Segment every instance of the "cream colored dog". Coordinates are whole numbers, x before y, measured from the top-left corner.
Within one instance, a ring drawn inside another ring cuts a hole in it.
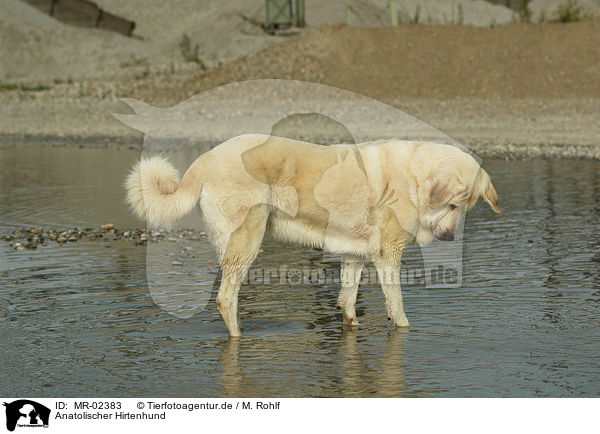
[[[410,243],[427,244],[433,239],[452,240],[461,218],[481,197],[499,214],[498,198],[487,174],[471,156],[455,147],[441,144],[387,140],[351,145],[324,146],[277,137],[261,135],[243,135],[231,139],[200,156],[188,169],[181,181],[175,168],[161,157],[144,159],[136,165],[127,179],[127,199],[136,214],[153,226],[168,226],[188,213],[199,202],[211,240],[215,245],[222,269],[222,279],[217,298],[218,308],[232,336],[239,336],[238,295],[241,283],[257,255],[266,232],[277,239],[318,247],[347,257],[342,266],[342,286],[338,302],[346,324],[357,325],[355,306],[359,281],[364,259],[374,260],[385,296],[388,314],[396,326],[408,327],[409,323],[404,312],[399,277],[402,251]]]

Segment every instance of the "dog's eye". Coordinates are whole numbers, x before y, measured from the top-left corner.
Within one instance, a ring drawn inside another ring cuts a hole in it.
[[[449,205],[451,210],[455,210],[457,207],[456,205],[452,204]]]

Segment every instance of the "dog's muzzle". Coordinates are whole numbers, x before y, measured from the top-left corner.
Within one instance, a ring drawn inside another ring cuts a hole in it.
[[[438,236],[436,236],[437,239],[443,241],[453,241],[455,236],[453,231],[447,231]]]

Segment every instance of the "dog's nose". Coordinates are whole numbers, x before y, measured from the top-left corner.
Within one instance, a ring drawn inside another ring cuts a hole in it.
[[[450,231],[447,231],[437,237],[439,240],[446,241],[453,241],[454,239],[454,233]]]

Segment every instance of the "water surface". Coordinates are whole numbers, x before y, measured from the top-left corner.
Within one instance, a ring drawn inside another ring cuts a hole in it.
[[[417,396],[600,396],[600,163],[587,161],[482,161],[493,178],[504,213],[498,217],[481,203],[466,218],[462,285],[457,288],[428,289],[421,284],[404,287],[405,308],[412,325],[411,330],[393,329],[386,320],[383,294],[376,284],[367,282],[360,288],[357,309],[361,326],[355,330],[344,328],[336,307],[337,285],[305,281],[248,285],[241,289],[240,304],[244,338],[229,340],[212,295],[204,308],[185,318],[172,315],[156,305],[146,282],[146,248],[129,241],[80,241],[60,246],[53,244],[19,252],[0,240],[0,396]],[[122,181],[131,163],[139,157],[138,152],[92,149],[38,148],[3,150],[0,155],[0,233],[31,226],[50,228],[94,227],[109,222],[122,229],[143,226],[127,212],[123,199]],[[208,265],[213,258],[208,241],[161,243],[165,252],[164,269],[171,269],[174,259],[185,263],[175,270],[199,269],[209,287],[218,285],[218,271]],[[259,257],[255,268],[276,268],[285,263],[334,271],[339,264],[314,249],[293,247],[268,241]],[[194,148],[170,153],[173,160],[183,169],[195,155]],[[412,247],[404,256],[404,267],[421,264],[420,250]],[[200,218],[195,212],[181,226],[198,227]]]

